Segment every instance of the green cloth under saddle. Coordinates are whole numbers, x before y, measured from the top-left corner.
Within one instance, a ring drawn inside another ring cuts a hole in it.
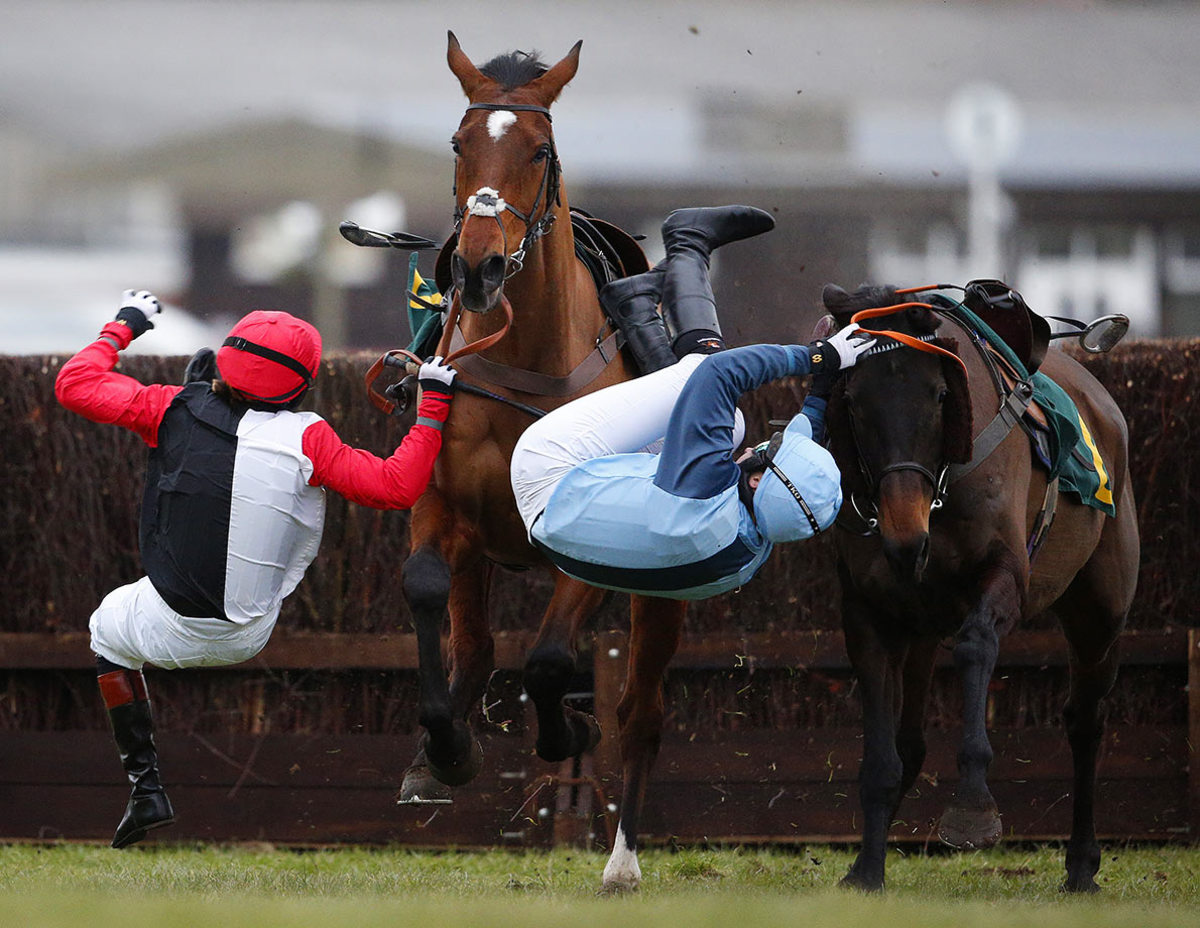
[[[1059,477],[1059,491],[1075,494],[1083,503],[1112,516],[1116,514],[1108,472],[1091,433],[1070,396],[1057,384],[1041,371],[1035,372],[1031,378],[1010,347],[975,314],[958,302],[942,297],[952,307],[950,311],[973,328],[1010,363],[1015,371],[1033,384],[1033,400],[1045,411],[1049,427],[1049,478]]]

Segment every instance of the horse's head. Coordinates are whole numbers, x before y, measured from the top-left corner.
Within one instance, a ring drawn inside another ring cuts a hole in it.
[[[448,34],[448,63],[471,103],[451,141],[456,156],[455,179],[457,246],[451,261],[451,275],[464,309],[484,313],[499,303],[506,276],[520,269],[527,248],[551,227],[561,203],[560,171],[548,109],[577,70],[581,41],[559,62],[549,68],[533,54],[514,52],[498,56],[478,68],[469,60],[452,32]]]
[[[844,375],[828,409],[828,426],[833,452],[843,473],[845,493],[864,518],[875,521],[889,562],[900,577],[915,580],[920,578],[929,559],[929,516],[932,508],[940,507],[949,463],[967,462],[971,455],[972,434],[971,403],[964,366],[956,358],[940,352],[918,350],[899,340],[879,337],[879,344]],[[955,340],[935,337],[942,319],[925,304],[912,304],[892,287],[861,287],[852,294],[830,284],[824,288],[823,303],[841,327],[866,310],[909,304],[883,316],[855,320],[870,330],[889,330],[952,353],[956,350]]]

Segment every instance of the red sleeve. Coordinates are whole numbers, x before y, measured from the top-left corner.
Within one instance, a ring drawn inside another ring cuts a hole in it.
[[[424,491],[431,476],[434,462],[442,444],[441,427],[448,415],[450,396],[424,389],[416,422],[390,457],[383,459],[369,452],[343,443],[331,426],[323,420],[314,423],[305,430],[302,441],[303,452],[314,464],[314,472],[309,484],[328,487],[355,503],[378,509],[409,509]]]
[[[101,337],[68,360],[61,369],[56,380],[55,393],[62,406],[95,422],[119,425],[136,433],[151,447],[156,446],[158,429],[165,411],[183,387],[163,384],[144,385],[129,376],[113,371],[118,359],[118,349],[126,348],[132,339],[131,331],[123,323],[111,322],[101,331]]]

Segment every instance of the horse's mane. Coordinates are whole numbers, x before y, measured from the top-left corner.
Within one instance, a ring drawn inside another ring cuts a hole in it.
[[[480,72],[498,84],[503,91],[510,91],[522,86],[538,78],[548,70],[548,66],[541,60],[537,51],[525,52],[518,50],[497,55],[479,68]]]

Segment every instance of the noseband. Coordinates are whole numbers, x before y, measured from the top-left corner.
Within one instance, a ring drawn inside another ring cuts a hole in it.
[[[551,206],[561,206],[561,170],[554,141],[551,134],[544,173],[534,202],[528,211],[522,211],[505,200],[495,188],[484,186],[468,197],[464,206],[455,208],[454,219],[455,232],[460,234],[467,218],[473,216],[493,217],[500,227],[504,249],[507,253],[507,236],[500,218],[504,211],[510,212],[525,224],[525,232],[517,249],[506,257],[505,279],[522,270],[524,258],[529,248],[553,226],[556,218]],[[472,103],[466,110],[509,111],[524,111],[538,113],[553,121],[548,108],[529,104]],[[457,203],[457,186],[455,182],[453,193]],[[535,218],[540,206],[542,215]]]

